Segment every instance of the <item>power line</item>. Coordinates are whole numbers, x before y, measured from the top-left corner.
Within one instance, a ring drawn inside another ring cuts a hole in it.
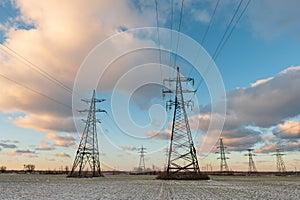
[[[204,78],[207,74],[210,68],[212,61],[215,60],[220,53],[226,43],[231,35],[236,26],[240,20],[244,13],[248,7],[251,1],[252,0],[248,0],[247,5],[246,5],[238,18],[238,19],[231,30],[231,31],[227,37],[225,38],[235,18],[239,11],[243,1],[245,0],[240,0],[240,1],[228,25],[219,43],[218,44],[216,49],[206,68],[204,73],[197,87],[196,88],[196,92],[204,81]]]
[[[35,64],[28,59],[23,56],[22,55],[11,48],[4,44],[0,43],[2,51],[3,51],[9,55],[14,57],[16,58],[23,63],[47,79],[65,90],[69,93],[72,94],[73,92],[72,88],[69,87],[59,80],[52,75],[48,72],[44,70],[40,67]],[[3,6],[3,10],[5,10],[7,17],[12,16],[10,17],[15,17],[13,14],[4,7]],[[13,53],[13,54],[11,53],[12,51]]]
[[[2,78],[14,83],[15,84],[20,86],[30,91],[46,98],[49,100],[50,100],[61,105],[66,107],[70,109],[72,109],[72,107],[55,99],[49,96],[42,93],[41,92],[31,88],[14,80],[0,73],[0,75]]]
[[[161,45],[160,42],[159,26],[159,22],[158,11],[158,5],[157,0],[155,0],[155,4],[156,16],[156,23],[157,35],[158,39],[159,51],[159,55],[160,69],[161,81],[163,80],[162,71],[162,66],[161,68],[162,62],[161,50],[160,45]]]
[[[218,50],[218,52],[218,53],[215,58],[218,56],[224,47],[226,43],[232,34],[237,25],[248,7],[251,1],[252,0],[248,0],[247,4],[246,5],[242,11],[236,22],[231,30],[229,34],[226,38],[222,46],[221,47],[220,51],[219,52],[217,46],[214,56],[215,55]],[[211,59],[205,70],[204,74],[201,77],[200,81],[196,88],[195,92],[191,98],[192,99],[196,94],[196,93],[203,82],[204,80],[204,78],[207,74],[210,68],[210,65],[213,59],[212,57]],[[232,23],[232,22],[239,10],[242,2],[244,1],[242,0],[241,0],[235,12],[230,21],[230,22],[227,27],[225,33],[224,33],[222,38],[220,41],[218,46],[222,43],[222,40],[225,36],[229,28]],[[215,10],[216,10],[219,2],[217,2],[213,15],[215,14]],[[193,69],[192,69],[189,74],[191,73]]]
[[[208,25],[203,37],[201,41],[202,46],[203,45],[209,30],[210,30],[210,28],[212,24],[215,14],[219,4],[220,0],[218,0],[214,8],[213,13],[210,19],[209,25]]]
[[[226,35],[230,28],[236,16],[237,15],[240,8],[242,4],[242,2],[245,0],[240,0],[240,1],[237,8],[236,9],[233,16],[232,17],[228,25],[227,26],[225,31],[221,38],[220,42],[219,42],[215,51],[212,58],[215,59],[215,57],[221,46],[224,40]]]
[[[171,23],[170,21],[171,25],[170,23],[171,32],[170,41],[171,39],[170,46],[170,50],[172,50],[173,36],[173,8],[174,10],[173,5],[173,0],[171,0]],[[172,52],[168,53],[170,54],[169,61],[169,66],[172,66]],[[171,77],[171,74],[170,75]]]
[[[214,59],[216,59],[224,47],[228,40],[231,36],[236,27],[244,13],[248,7],[251,1],[252,0],[248,0],[247,4],[246,5],[239,16],[233,27],[224,41],[221,47],[220,48],[219,52],[217,54]]]
[[[180,40],[179,34],[181,30],[183,16],[184,0],[182,0],[181,5],[180,13],[179,28],[178,26],[177,40],[176,51],[174,65],[174,69],[175,71],[177,60],[177,55],[179,44],[179,38]]]
[[[211,26],[212,26],[213,20],[216,13],[216,11],[218,7],[220,0],[218,0],[214,8],[213,13],[210,19],[209,25],[208,25],[204,34],[201,41],[201,45],[205,44],[204,43],[206,38]],[[188,77],[189,77],[193,71],[193,66],[188,75]],[[199,57],[197,55],[194,63],[196,63],[197,62]],[[200,52],[200,49],[199,50]]]
[[[72,89],[67,86],[63,83],[57,79],[52,75],[48,72],[44,70],[30,61],[28,59],[21,55],[11,48],[4,44],[0,44],[2,48],[1,49],[6,53],[16,58],[24,64],[26,65],[41,75],[47,79],[65,90],[69,93],[72,94]]]

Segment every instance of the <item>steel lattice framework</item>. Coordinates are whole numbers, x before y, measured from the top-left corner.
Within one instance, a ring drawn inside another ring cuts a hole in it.
[[[177,77],[173,79],[165,79],[164,82],[172,82],[176,84],[175,89],[163,90],[163,95],[167,94],[165,93],[175,94],[175,100],[168,100],[166,105],[167,109],[172,109],[174,106],[174,111],[172,128],[171,139],[168,156],[167,168],[166,170],[167,174],[174,174],[180,172],[191,172],[195,173],[200,174],[200,171],[197,158],[196,156],[196,152],[192,138],[191,132],[186,111],[186,107],[191,106],[192,101],[184,101],[184,93],[196,92],[181,88],[183,82],[187,83],[191,82],[193,85],[194,79],[180,76],[179,68],[177,66]]]
[[[248,153],[244,155],[249,157],[249,162],[248,173],[250,174],[257,173],[257,171],[253,158],[253,156],[255,156],[254,152],[253,154],[253,149],[248,149]]]
[[[138,171],[141,171],[142,172],[146,170],[145,165],[144,157],[146,152],[145,150],[147,149],[143,147],[143,146],[137,150],[139,150],[138,154],[139,152],[140,154],[140,159],[139,164]]]
[[[99,152],[97,135],[96,124],[100,120],[97,120],[96,115],[97,112],[107,112],[104,110],[96,109],[96,103],[106,101],[103,99],[96,99],[95,94],[95,89],[91,100],[82,100],[90,104],[89,110],[84,110],[79,112],[88,112],[87,120],[85,122],[85,126],[76,155],[71,171],[68,177],[99,177],[103,176],[101,172],[99,156]]]
[[[219,140],[219,146],[217,147],[219,150],[220,151],[215,153],[220,153],[220,157],[217,158],[220,159],[220,171],[223,172],[229,172],[229,168],[227,164],[227,161],[226,160],[230,158],[228,157],[226,157],[226,153],[225,150],[226,148],[223,143],[223,139],[221,137]]]
[[[284,162],[282,158],[283,155],[287,155],[280,152],[282,152],[282,149],[277,148],[276,151],[276,153],[272,155],[275,155],[277,159],[277,168],[278,172],[283,173],[287,172],[286,171],[286,167]]]

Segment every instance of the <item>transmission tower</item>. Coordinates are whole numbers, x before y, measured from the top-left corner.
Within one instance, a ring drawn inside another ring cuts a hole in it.
[[[223,140],[221,137],[219,140],[219,146],[217,147],[219,150],[220,151],[215,153],[220,153],[220,157],[217,158],[220,159],[220,172],[229,172],[229,168],[228,167],[227,162],[226,160],[230,158],[226,157],[226,153],[225,151],[226,147],[224,147]]]
[[[255,156],[254,152],[253,154],[253,149],[248,149],[248,153],[244,155],[249,157],[249,162],[248,173],[250,174],[257,173],[257,170],[255,164],[253,160],[253,156]]]
[[[140,159],[139,164],[138,171],[142,172],[145,171],[146,167],[145,169],[145,165],[144,156],[146,152],[145,151],[146,147],[145,149],[143,146],[137,150],[139,150],[138,154],[139,152],[140,154]]]
[[[90,103],[90,107],[89,110],[84,110],[79,112],[88,112],[87,120],[85,122],[85,127],[81,139],[71,171],[68,177],[99,177],[103,176],[101,172],[99,157],[98,140],[97,138],[96,123],[101,121],[96,119],[96,112],[107,112],[104,110],[96,109],[96,103],[105,101],[105,99],[96,99],[95,94],[95,89],[91,100],[81,100],[85,102]]]
[[[162,91],[164,97],[166,93],[167,94],[175,94],[174,100],[168,100],[166,104],[167,110],[171,110],[174,106],[174,113],[173,118],[171,138],[169,150],[168,155],[168,159],[166,172],[165,177],[167,179],[173,179],[174,176],[178,178],[178,174],[184,175],[193,174],[194,177],[200,176],[200,171],[196,155],[196,151],[193,142],[190,128],[186,111],[186,107],[192,106],[192,101],[184,101],[184,93],[191,93],[196,92],[186,89],[182,89],[182,83],[194,83],[194,79],[180,76],[179,68],[177,66],[177,77],[170,79],[165,79],[164,82],[169,82],[171,87],[171,83],[175,84],[175,90],[174,88]]]
[[[284,162],[282,158],[283,155],[287,155],[280,152],[282,152],[282,149],[277,148],[276,151],[276,153],[272,155],[276,155],[277,159],[277,171],[281,173],[285,173],[286,171],[285,163]]]

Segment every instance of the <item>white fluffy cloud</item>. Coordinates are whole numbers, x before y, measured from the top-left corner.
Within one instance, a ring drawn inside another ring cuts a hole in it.
[[[29,29],[23,29],[12,24],[6,24],[5,31],[5,39],[4,44],[15,51],[31,63],[16,58],[1,51],[0,56],[0,62],[1,64],[0,73],[25,85],[51,97],[67,105],[71,105],[71,96],[68,92],[30,68],[37,66],[42,70],[52,75],[71,89],[77,71],[84,58],[92,48],[110,36],[119,31],[120,27],[130,28],[153,25],[155,21],[153,14],[153,7],[148,7],[141,2],[140,6],[143,7],[143,14],[130,0],[93,1],[83,2],[78,0],[74,1],[60,1],[56,0],[47,2],[35,0],[30,0],[25,2],[17,0],[13,4],[20,11],[20,15],[16,17],[16,21],[30,25]],[[0,80],[1,88],[0,110],[5,112],[22,113],[26,116],[15,119],[14,123],[19,126],[29,128],[33,128],[40,131],[59,131],[74,132],[74,126],[71,119],[72,113],[70,109],[6,80],[1,78]],[[15,54],[4,47],[1,47],[13,55]],[[152,14],[145,15],[144,11]],[[129,42],[134,43],[131,39]]]
[[[300,66],[296,67],[291,67],[281,72],[273,78],[260,84],[255,87],[243,88],[237,89],[228,93],[228,103],[227,108],[229,116],[236,116],[241,125],[251,125],[265,127],[275,126],[283,120],[289,118],[296,117],[300,112],[300,103],[298,100],[300,97],[300,92],[298,86],[300,83]]]
[[[55,116],[47,114],[42,115],[28,114],[28,115],[20,117],[17,118],[13,120],[13,123],[18,126],[26,128],[30,128],[34,129],[38,131],[42,131],[46,132],[48,131],[67,132],[76,132],[75,128],[73,124],[73,119],[64,117]]]

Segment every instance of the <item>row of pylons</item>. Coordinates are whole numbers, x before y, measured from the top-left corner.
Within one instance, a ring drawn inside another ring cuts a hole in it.
[[[220,150],[215,153],[219,153],[220,155],[221,156],[217,158],[220,159],[220,172],[225,173],[230,173],[230,171],[226,160],[230,158],[225,155],[229,153],[227,152],[223,142],[223,138],[219,138],[219,144],[217,148]],[[286,171],[286,169],[282,156],[286,154],[284,154],[282,153],[282,149],[277,148],[275,154],[273,154],[277,159],[277,165],[276,165],[278,173],[285,173]],[[248,157],[248,173],[250,174],[254,174],[258,172],[254,162],[254,161],[253,157],[257,154],[252,153],[254,149],[247,149],[248,152],[244,155]]]
[[[200,173],[198,161],[192,137],[186,110],[192,103],[184,100],[184,93],[193,93],[196,91],[191,91],[183,87],[187,85],[181,83],[189,83],[194,84],[194,79],[180,76],[179,67],[177,67],[177,73],[176,77],[164,80],[163,82],[169,82],[170,86],[168,90],[163,90],[163,97],[169,94],[170,98],[166,103],[167,110],[174,110],[173,115],[172,131],[171,136],[166,171],[158,176],[159,179],[210,179],[207,175]],[[103,102],[105,99],[97,99],[94,89],[92,99],[85,102],[90,102],[90,106],[89,110],[83,110],[89,113],[88,115],[85,126],[70,173],[67,177],[99,177],[103,176],[100,165],[98,143],[96,127],[96,121],[97,123],[96,114],[98,112],[104,112],[106,110],[96,109],[96,103]],[[144,149],[142,146],[141,153],[140,168],[145,168],[144,161]]]
[[[189,77],[181,77],[178,66],[177,69],[177,74],[175,78],[166,79],[162,82],[169,82],[169,89],[162,91],[164,97],[169,94],[170,99],[166,101],[166,110],[174,110],[170,145],[168,149],[168,153],[166,170],[157,177],[161,179],[210,179],[207,175],[200,172],[196,151],[193,141],[188,119],[187,115],[186,108],[192,105],[191,100],[185,102],[184,93],[196,93],[183,87],[187,85],[181,83],[189,83],[194,84],[194,79]],[[99,177],[103,176],[101,169],[99,157],[99,152],[96,125],[99,121],[96,117],[96,112],[107,112],[104,110],[96,108],[96,104],[105,101],[105,99],[97,99],[96,94],[94,89],[91,100],[82,100],[90,104],[89,110],[84,110],[81,112],[88,112],[87,120],[85,121],[85,125],[71,170],[68,177]],[[226,161],[227,160],[226,153],[222,138],[220,138],[220,142],[218,147],[220,155],[220,172],[228,172],[230,171]],[[254,173],[258,172],[253,160],[254,153],[252,149],[248,149],[248,153],[244,155],[249,156],[249,166],[248,173]],[[284,173],[286,170],[282,157],[281,149],[276,149],[277,163],[277,170]],[[141,155],[140,158],[139,169],[141,170],[145,169],[144,157],[145,149],[143,146],[140,150]]]

